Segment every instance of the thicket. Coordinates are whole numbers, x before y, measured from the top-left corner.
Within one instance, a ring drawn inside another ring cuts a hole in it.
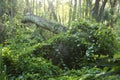
[[[42,55],[42,56],[51,60],[52,60],[53,64],[59,65],[61,66],[65,66],[71,69],[73,68],[77,69],[82,67],[86,65],[86,66],[96,62],[96,59],[99,59],[102,55],[107,58],[113,58],[114,54],[117,53],[118,49],[117,50],[118,46],[117,46],[118,44],[116,38],[115,32],[109,27],[107,27],[101,24],[97,23],[93,21],[87,20],[80,20],[78,21],[73,23],[73,27],[66,33],[63,33],[56,36],[52,38],[45,42],[48,42],[38,45],[38,48],[37,46],[35,51],[34,49],[34,54],[38,55]],[[94,64],[90,66],[94,66],[96,64]]]
[[[48,39],[44,38],[42,34],[45,33],[45,32],[41,33],[36,26],[32,24],[28,24],[26,25],[21,23],[15,18],[12,20],[6,20],[5,27],[4,37],[4,41],[1,46],[2,51],[2,55],[0,59],[2,59],[1,65],[5,67],[1,68],[3,76],[0,79],[17,80],[70,80],[100,80],[104,79],[109,80],[114,80],[112,79],[118,80],[120,79],[119,75],[119,71],[120,65],[119,59],[115,59],[113,55],[117,54],[118,47],[118,43],[116,39],[116,35],[114,30],[113,29],[102,24],[96,22],[92,20],[80,20],[73,22],[71,29],[67,31],[69,32],[58,34],[59,35],[54,35],[54,37]],[[47,34],[49,32],[47,31],[46,31]]]

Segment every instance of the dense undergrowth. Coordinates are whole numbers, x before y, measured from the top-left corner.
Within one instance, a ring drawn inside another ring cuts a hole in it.
[[[5,39],[3,43],[1,43],[2,55],[0,58],[2,62],[0,67],[1,73],[0,80],[53,80],[119,80],[120,78],[120,62],[119,58],[116,58],[113,56],[118,55],[118,43],[116,39],[115,31],[113,29],[102,24],[100,24],[90,20],[79,20],[76,22],[74,22],[71,28],[68,32],[59,34],[54,36],[54,37],[47,39],[42,35],[49,32],[45,31],[41,31],[43,30],[37,28],[35,25],[31,24],[24,25],[17,20],[16,19],[11,22],[12,21],[6,21],[6,22],[5,26],[6,30],[4,33],[4,39]]]

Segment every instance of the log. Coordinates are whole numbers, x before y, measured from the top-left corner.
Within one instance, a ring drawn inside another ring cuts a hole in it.
[[[39,27],[43,28],[52,32],[56,34],[63,32],[66,32],[67,30],[68,29],[64,26],[56,22],[50,21],[43,18],[39,16],[28,14],[24,16],[22,20],[22,24],[23,23],[31,22],[35,24]]]

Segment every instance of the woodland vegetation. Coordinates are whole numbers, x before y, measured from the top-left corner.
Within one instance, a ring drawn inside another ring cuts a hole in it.
[[[0,80],[120,80],[120,30],[120,0],[0,0]]]

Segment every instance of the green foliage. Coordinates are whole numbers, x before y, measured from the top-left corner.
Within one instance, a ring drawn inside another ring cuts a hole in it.
[[[32,79],[30,80],[37,79],[47,79],[47,78],[56,76],[60,73],[60,69],[58,67],[54,66],[49,62],[48,62],[44,59],[41,57],[36,57],[30,58],[32,57],[27,57],[25,58],[23,57],[19,59],[19,71],[21,71],[22,75],[21,76],[26,78],[27,79]]]
[[[36,56],[30,53],[33,48],[29,47],[27,50],[26,48],[27,52],[24,51],[24,53],[20,52],[22,53],[16,53],[15,55],[14,50],[12,53],[12,49],[8,49],[8,47],[4,47],[2,50],[3,60],[5,66],[6,64],[7,70],[6,74],[7,74],[9,79],[14,79],[18,78],[23,79],[27,79],[31,80],[36,79],[36,80],[41,79],[45,79],[47,78],[56,76],[60,74],[61,70],[56,66],[54,66],[49,62],[43,58],[41,57],[34,57]],[[15,50],[19,50],[18,48]]]
[[[8,15],[4,15],[3,17],[5,20],[4,25],[5,29],[4,34],[5,41],[2,41],[6,44],[10,44],[14,42],[14,44],[13,45],[20,42],[21,44],[22,42],[24,46],[24,42],[26,46],[26,44],[31,45],[32,45],[36,43],[41,42],[44,40],[43,35],[42,37],[40,30],[36,27],[37,26],[29,23],[26,25],[21,23],[19,19],[18,18],[22,19],[21,18],[21,16],[17,16],[11,19]]]
[[[84,60],[87,47],[87,41],[85,39],[79,38],[79,37],[75,35],[65,34],[61,34],[47,41],[46,44],[44,44],[38,45],[38,46],[34,52],[33,53],[33,54],[40,55],[41,55],[41,52],[43,57],[44,57],[52,60],[53,64],[58,65],[65,67],[73,68],[77,68],[83,65],[84,65],[84,63],[80,62]]]
[[[102,58],[98,59],[99,58],[95,56],[98,55],[106,55],[113,56],[115,52],[116,53],[117,49],[117,45],[116,36],[113,30],[110,28],[103,25],[90,20],[82,20],[74,22],[73,27],[66,33],[62,33],[57,35],[46,41],[44,41],[44,38],[41,32],[35,25],[29,24],[25,25],[21,23],[15,18],[11,20],[7,20],[6,18],[5,29],[5,38],[4,45],[2,49],[2,53],[3,65],[5,65],[5,67],[1,68],[6,72],[2,75],[9,79],[14,80],[97,80],[95,79],[101,80],[105,78],[106,79],[117,79],[114,77],[120,77],[113,75],[109,75],[109,77],[105,76],[102,76],[102,74],[106,74],[107,76],[107,71],[112,71],[119,75],[116,70],[118,69],[114,68],[112,68],[105,65],[107,65],[111,64],[112,65],[117,63],[117,61],[112,61],[106,60]],[[103,70],[99,67],[103,67]],[[107,66],[105,70],[104,66]],[[119,69],[119,64],[117,66]],[[8,69],[6,70],[3,69]]]
[[[107,26],[94,22],[96,21],[90,20],[81,20],[74,22],[73,27],[71,30],[66,33],[62,33],[54,37],[40,45],[39,44],[33,52],[33,54],[39,55],[44,57],[52,61],[54,63],[52,64],[58,65],[64,68],[68,67],[68,68],[72,69],[73,68],[80,68],[84,66],[87,66],[92,67],[96,65],[95,63],[96,59],[100,57],[102,55],[109,58],[112,58],[113,56],[117,51],[117,42],[115,32],[111,29],[113,28],[105,27]],[[107,60],[106,62],[108,62]],[[97,55],[99,56],[96,56]]]
[[[116,38],[115,31],[113,31],[113,29],[104,25],[94,22],[96,21],[90,20],[81,20],[74,22],[73,26],[75,27],[71,30],[71,33],[76,32],[75,34],[80,35],[81,38],[81,32],[82,33],[83,33],[82,35],[87,35],[84,37],[88,39],[88,42],[90,42],[90,44],[88,48],[87,53],[88,55],[92,53],[92,54],[107,55],[111,56],[112,57],[114,53],[118,52],[117,51],[118,45],[117,47],[117,42]]]
[[[107,76],[96,78],[96,80],[119,80],[120,78],[120,76],[118,75],[111,75]]]
[[[6,80],[6,65],[5,67],[3,63],[2,52],[2,45],[0,43],[0,80]]]
[[[3,44],[4,44],[4,48],[3,46],[2,50],[3,64],[5,65],[7,69],[6,74],[8,78],[12,80],[16,79],[17,80],[21,79],[24,80],[28,79],[31,80],[35,79],[36,80],[41,79],[43,80],[47,78],[57,76],[61,71],[58,67],[53,65],[48,61],[41,57],[36,57],[32,52],[35,48],[34,44],[38,44],[38,42],[42,42],[43,41],[43,37],[42,37],[40,32],[37,29],[35,25],[29,24],[26,25],[22,24],[15,18],[11,20],[10,21],[6,15],[8,21],[6,21],[5,26],[6,30],[5,28],[6,36],[5,34],[6,39]]]

